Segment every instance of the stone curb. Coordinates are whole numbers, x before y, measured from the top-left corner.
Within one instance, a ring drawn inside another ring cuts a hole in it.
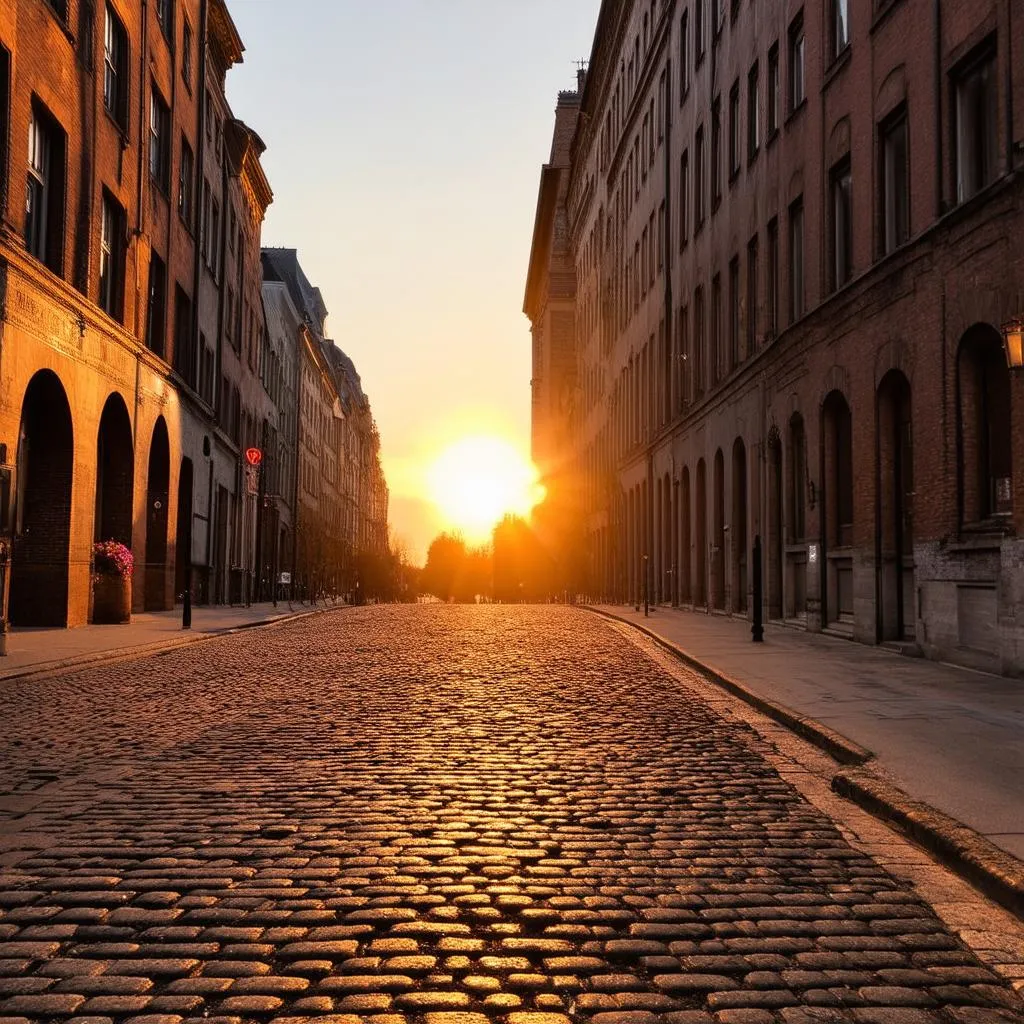
[[[743,684],[683,650],[650,628],[632,620],[592,606],[582,606],[588,611],[631,626],[646,635],[664,649],[693,669],[760,711],[770,718],[792,730],[823,750],[841,764],[862,765],[875,757],[873,753],[826,726],[782,704],[760,696]]]
[[[832,790],[855,803],[899,830],[985,894],[1024,922],[1024,862],[998,847],[973,829],[924,803],[912,799],[907,793],[868,770],[854,769],[837,773],[832,780]]]
[[[84,668],[95,667],[154,656],[197,644],[216,640],[243,631],[259,628],[269,628],[333,610],[329,608],[316,608],[270,619],[262,619],[209,632],[201,631],[151,643],[96,652],[51,662],[39,663],[7,673],[0,672],[0,685],[9,681],[21,681],[64,674]]]

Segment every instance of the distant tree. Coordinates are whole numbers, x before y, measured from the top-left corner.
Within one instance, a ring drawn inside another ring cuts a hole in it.
[[[480,597],[489,597],[491,592],[492,566],[490,552],[487,547],[469,548],[460,534],[442,533],[433,540],[428,550],[426,564],[421,574],[420,585],[421,592],[433,595],[443,601],[474,602]]]
[[[508,602],[545,600],[551,592],[552,558],[532,523],[518,516],[508,515],[492,531],[494,593],[495,599]]]

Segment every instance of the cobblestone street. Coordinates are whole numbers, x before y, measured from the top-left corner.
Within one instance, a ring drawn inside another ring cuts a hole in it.
[[[708,698],[708,687],[596,616],[564,608],[434,606],[350,609],[191,646],[160,656],[53,677],[10,681],[0,691],[0,1022],[51,1019],[176,1024],[186,1018],[234,1022],[331,1015],[334,1023],[563,1024],[569,1019],[605,1024],[803,1024],[846,1020],[872,1024],[977,1024],[1024,1020],[1022,1003],[999,973],[976,956],[921,897],[802,793],[763,737]],[[1005,954],[1024,963],[1024,943]]]

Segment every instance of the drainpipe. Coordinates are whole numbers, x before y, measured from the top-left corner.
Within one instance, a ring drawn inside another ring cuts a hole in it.
[[[206,128],[205,103],[207,76],[206,50],[207,46],[208,0],[201,0],[200,8],[197,81],[198,95],[196,125],[196,154],[193,172],[192,195],[193,205],[191,226],[194,232],[193,263],[193,294],[191,334],[197,391],[201,354],[199,348],[201,289],[201,224],[203,171],[205,159],[205,132]],[[214,381],[215,394],[218,381]],[[200,230],[196,232],[197,220]],[[210,510],[208,501],[208,515]]]
[[[941,0],[934,0],[934,75],[935,121],[934,137],[935,141],[936,209],[936,220],[943,216],[944,204],[943,190],[944,186],[942,132],[942,33]]]

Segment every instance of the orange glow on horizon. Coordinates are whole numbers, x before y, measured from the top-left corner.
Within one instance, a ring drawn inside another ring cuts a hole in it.
[[[461,533],[467,542],[477,545],[489,541],[494,527],[507,513],[526,517],[543,498],[544,494],[536,467],[512,444],[495,436],[469,436],[447,446],[429,467],[427,478],[429,495],[445,522],[447,528]]]

